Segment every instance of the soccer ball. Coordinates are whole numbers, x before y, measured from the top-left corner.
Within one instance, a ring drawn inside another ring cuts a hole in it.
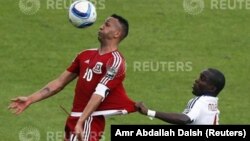
[[[79,28],[83,28],[91,26],[96,21],[97,15],[96,9],[95,5],[91,2],[87,0],[76,0],[70,5],[69,12],[69,19],[72,24],[76,27]]]

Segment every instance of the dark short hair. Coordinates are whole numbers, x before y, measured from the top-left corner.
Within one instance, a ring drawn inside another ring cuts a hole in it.
[[[208,68],[207,70],[211,73],[212,73],[212,74],[211,78],[209,78],[211,82],[216,88],[215,94],[216,93],[218,95],[220,91],[224,88],[225,84],[225,78],[224,74],[220,71],[216,69],[212,68]]]
[[[125,38],[126,37],[127,37],[129,30],[129,24],[127,20],[121,16],[120,16],[116,14],[113,14],[110,16],[118,20],[122,27],[123,32],[122,35],[122,39],[121,40]]]

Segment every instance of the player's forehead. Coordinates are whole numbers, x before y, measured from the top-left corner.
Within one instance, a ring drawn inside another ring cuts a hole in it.
[[[117,19],[113,17],[109,17],[105,20],[105,24],[106,23],[118,24],[118,19]]]
[[[207,69],[208,70],[205,70],[200,73],[200,77],[207,78],[207,79],[211,79],[213,77],[213,73]]]

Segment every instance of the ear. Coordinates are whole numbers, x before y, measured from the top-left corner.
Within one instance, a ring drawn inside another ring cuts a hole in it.
[[[120,38],[121,36],[121,31],[117,30],[114,34],[115,39],[116,38]]]
[[[217,89],[214,85],[209,85],[209,91],[213,93],[215,93]]]

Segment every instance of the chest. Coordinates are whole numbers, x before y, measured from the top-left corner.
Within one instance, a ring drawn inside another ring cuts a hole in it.
[[[94,74],[92,75],[100,75],[106,73],[106,68],[108,67],[108,63],[111,58],[110,57],[112,56],[108,55],[102,55],[102,56],[98,54],[93,54],[91,55],[90,55],[86,57],[81,59],[80,62],[80,72],[85,73],[86,71],[90,71]]]

